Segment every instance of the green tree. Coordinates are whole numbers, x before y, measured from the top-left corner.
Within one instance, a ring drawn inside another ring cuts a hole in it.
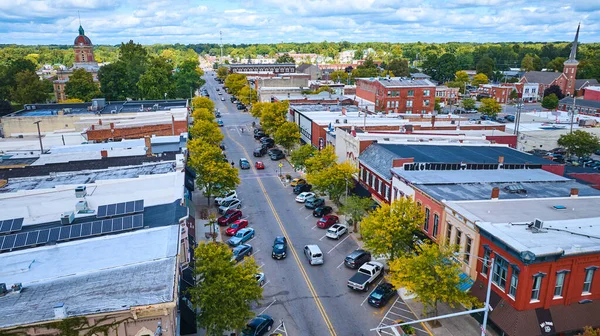
[[[284,53],[284,54],[279,56],[276,60],[276,63],[295,63],[294,57],[293,59],[288,53]]]
[[[65,93],[68,98],[75,98],[80,99],[84,101],[91,101],[91,99],[100,97],[101,93],[97,83],[94,82],[93,75],[82,68],[79,68],[74,70],[68,81],[65,86]]]
[[[487,84],[489,81],[488,77],[486,74],[482,73],[477,73],[474,77],[471,85],[478,86],[481,84]]]
[[[456,73],[458,69],[458,64],[457,66],[456,58],[453,54],[449,53],[444,53],[438,60],[438,65],[435,73],[433,77],[435,77],[434,79],[444,82],[454,78]]]
[[[332,146],[327,146],[320,151],[316,151],[314,155],[308,158],[304,161],[304,165],[308,173],[317,172],[323,170],[332,166],[337,162],[337,157],[335,153],[335,148]]]
[[[305,170],[305,164],[307,159],[312,157],[316,154],[317,150],[315,147],[310,144],[305,144],[296,149],[291,152],[290,162],[294,168],[294,169],[299,170]]]
[[[462,100],[462,104],[461,102],[463,108],[468,111],[471,110],[475,109],[476,105],[476,101],[475,100],[470,98],[467,98]]]
[[[330,74],[330,79],[335,82],[346,83],[348,79],[348,73],[342,70],[336,70]]]
[[[194,110],[202,108],[206,109],[210,112],[212,113],[213,112],[215,108],[215,104],[214,103],[211,99],[207,97],[197,96],[192,99],[192,106]]]
[[[544,97],[541,104],[543,108],[550,109],[548,110],[553,110],[557,108],[559,103],[558,97],[553,93]]]
[[[16,87],[12,90],[11,95],[12,100],[20,104],[42,103],[46,102],[48,95],[45,93],[44,84],[35,72],[28,70],[16,73]]]
[[[6,100],[0,99],[0,117],[11,113],[13,112],[13,109],[10,103]]]
[[[263,107],[261,112],[260,123],[264,131],[268,134],[274,134],[277,129],[286,122],[286,115],[287,115],[289,106],[287,101],[282,102],[269,103]]]
[[[545,97],[549,95],[553,94],[560,100],[564,98],[564,95],[561,89],[558,85],[551,85],[551,86],[545,89],[543,95]]]
[[[194,122],[198,121],[199,120],[203,120],[211,122],[214,122],[215,116],[212,111],[211,113],[208,108],[198,107],[193,110],[192,115]]]
[[[233,95],[237,96],[239,91],[245,86],[247,85],[247,81],[246,76],[247,75],[234,73],[227,76],[224,82],[225,87],[227,87],[230,93]]]
[[[400,198],[389,204],[383,204],[362,220],[360,230],[366,249],[377,255],[389,255],[389,260],[394,260],[407,254],[413,246],[414,234],[419,228],[424,221],[424,214],[420,207],[410,198]]]
[[[220,130],[215,122],[199,119],[201,120],[195,120],[190,132],[192,139],[200,139],[204,142],[215,146],[219,145],[223,140],[224,136]]]
[[[22,58],[3,60],[0,57],[0,98],[10,98],[11,92],[16,89],[17,84],[16,75],[19,73],[27,71],[35,73],[36,69],[36,64],[26,59]]]
[[[446,245],[440,246],[434,243],[425,243],[417,248],[417,253],[404,255],[390,262],[390,270],[389,281],[397,288],[404,287],[410,294],[416,294],[416,299],[424,305],[434,316],[438,315],[437,306],[441,301],[453,307],[460,304],[467,306],[480,304],[475,297],[460,289],[463,280],[460,278],[461,270],[459,264],[452,261],[455,249]]]
[[[356,195],[352,195],[344,199],[343,205],[340,209],[341,212],[349,217],[353,226],[353,231],[358,233],[358,223],[367,215],[373,204],[373,199],[369,197],[361,197]]]
[[[300,138],[300,134],[298,125],[294,122],[286,121],[282,125],[278,127],[274,134],[274,138],[275,142],[281,145],[286,149],[288,153],[293,146],[299,142]]]
[[[255,118],[261,118],[263,109],[264,109],[272,103],[268,102],[258,102],[252,105],[252,109],[250,111],[251,115]]]
[[[406,77],[410,75],[409,70],[408,62],[406,60],[398,59],[393,59],[393,60],[389,62],[386,69],[392,72],[395,76],[402,77]]]
[[[512,100],[516,100],[518,97],[518,93],[517,91],[513,89],[510,94],[509,97]]]
[[[532,55],[528,54],[522,59],[521,64],[521,70],[526,71],[531,71],[535,70],[534,62],[534,58]]]
[[[482,73],[484,74],[489,78],[493,77],[494,71],[496,67],[495,61],[493,59],[486,55],[484,55],[479,61],[476,66],[476,72],[478,73]]]
[[[173,68],[171,64],[161,57],[153,57],[146,72],[142,75],[141,75],[137,85],[142,98],[152,100],[168,98],[173,98],[175,93],[175,82],[172,73]]]
[[[217,73],[216,73],[218,78],[222,80],[225,80],[229,73],[229,69],[226,67],[222,66],[217,69]]]
[[[121,43],[118,54],[119,54],[118,63],[122,63],[123,66],[118,69],[125,70],[122,74],[125,84],[125,89],[123,93],[123,96],[136,99],[140,99],[142,97],[139,89],[138,83],[142,74],[144,74],[148,68],[150,62],[147,50],[140,44],[136,44],[131,40],[127,43]]]
[[[258,267],[252,257],[241,263],[235,263],[231,261],[232,253],[226,244],[210,242],[201,242],[194,251],[194,273],[196,280],[196,285],[189,289],[192,303],[198,312],[198,322],[200,327],[206,329],[207,335],[221,335],[228,330],[235,330],[243,328],[248,320],[254,316],[252,305],[262,299],[262,289],[255,279],[255,274],[259,272]]]
[[[307,174],[307,180],[313,185],[313,189],[322,193],[326,193],[329,197],[338,207],[341,205],[340,200],[341,196],[347,192],[348,188],[352,186],[353,176],[357,171],[357,168],[348,161],[339,164],[334,163],[328,167],[321,170],[313,170]]]
[[[127,70],[124,62],[117,62],[102,66],[98,71],[98,79],[100,83],[101,92],[107,100],[124,100],[127,98],[133,98],[127,95],[130,94],[129,89],[128,82],[125,76]]]
[[[253,89],[248,85],[246,85],[240,89],[237,95],[240,102],[241,102],[246,105],[249,105],[257,102],[258,98],[257,91]]]
[[[564,57],[557,57],[547,63],[546,67],[549,69],[551,69],[554,71],[558,72],[562,72],[564,67],[564,63],[567,59]],[[588,77],[587,77],[585,78],[590,78]]]
[[[595,328],[589,326],[585,326],[584,328],[584,332],[582,333],[580,333],[576,336],[600,336],[600,328],[596,329],[593,329]]]
[[[466,71],[460,70],[455,73],[455,81],[464,83],[469,82],[470,79]]]
[[[600,150],[600,139],[596,136],[586,131],[582,130],[576,130],[569,134],[564,134],[560,136],[557,142],[559,146],[564,147],[570,155],[574,155],[573,154],[579,157],[584,157],[588,156],[597,151]]]
[[[185,98],[189,96],[191,91],[195,91],[202,86],[206,82],[202,78],[204,72],[199,68],[199,64],[197,59],[193,60],[185,60],[179,64],[174,75],[175,86],[176,88],[175,93],[175,97],[180,98]]]
[[[479,108],[479,112],[490,117],[494,117],[498,115],[498,114],[502,109],[501,105],[494,99],[492,98],[484,98],[481,100],[481,104]]]
[[[442,111],[441,102],[441,98],[437,97],[436,96],[434,106],[434,110],[439,113]]]

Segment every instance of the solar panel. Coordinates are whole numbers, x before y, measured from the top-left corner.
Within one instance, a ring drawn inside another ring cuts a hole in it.
[[[107,210],[107,206],[105,205],[101,205],[103,206],[99,206],[97,212],[97,217],[99,218],[106,217]]]
[[[0,220],[0,233],[6,233],[19,231],[22,229],[22,225],[24,220],[23,218],[15,218],[17,219]]]
[[[68,240],[70,236],[70,232],[71,228],[70,226],[63,226],[65,227],[61,227],[59,238],[58,241]]]
[[[116,204],[116,215],[122,215],[126,214],[125,207],[126,209],[126,203],[120,203]]]
[[[116,204],[109,204],[107,207],[107,212],[106,216],[108,217],[116,215]]]
[[[14,234],[12,235],[5,236],[2,247],[3,250],[5,250],[13,248],[16,237]]]
[[[135,206],[135,202],[133,201],[131,201],[126,203],[125,213],[134,213]]]
[[[13,220],[11,219],[12,220],[8,220],[0,221],[0,233],[6,233],[10,232]]]
[[[92,222],[87,222],[89,223],[84,223],[82,224],[81,235],[82,237],[86,237],[91,235],[92,229]]]
[[[26,239],[27,235],[27,233],[20,233],[16,235],[15,243],[13,247],[13,248],[17,248],[25,246]]]
[[[39,231],[36,230],[36,231],[29,232],[27,236],[26,243],[27,246],[34,245],[37,243],[38,235],[39,235]]]
[[[73,225],[71,228],[70,238],[72,239],[79,238],[81,235],[81,231],[82,225],[80,224],[75,224],[77,225]]]
[[[144,209],[144,201],[142,200],[138,200],[136,201],[135,202],[135,207],[134,211],[137,212],[142,212]]]
[[[110,220],[103,220],[102,223],[102,232],[103,234],[112,232],[112,219],[108,219]]]
[[[24,218],[16,218],[18,219],[14,219],[12,224],[11,231],[19,231],[22,229],[22,225],[24,220]]]
[[[0,236],[0,251],[4,240],[4,238],[5,236]]]
[[[133,201],[103,205],[98,208],[97,217],[98,218],[110,217],[115,216],[126,215],[135,213],[139,212],[143,212],[144,208],[144,200],[137,200]]]
[[[123,230],[131,230],[133,226],[133,220],[132,216],[128,216],[123,218]]]
[[[94,221],[92,225],[92,235],[96,235],[101,234],[102,230],[102,222],[100,221]]]
[[[39,233],[37,241],[37,244],[44,244],[48,242],[48,239],[50,230],[48,229],[43,229],[45,230],[40,230]]]
[[[142,214],[138,214],[133,217],[133,227],[134,229],[138,228],[142,228],[143,226],[143,216]]]
[[[113,231],[115,232],[122,231],[123,229],[123,218],[115,218],[113,221]]]
[[[60,231],[61,228],[52,228],[50,231],[50,232],[48,240],[50,242],[54,242],[58,241],[59,237]]]

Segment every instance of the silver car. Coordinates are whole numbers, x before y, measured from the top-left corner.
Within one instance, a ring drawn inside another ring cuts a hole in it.
[[[230,200],[221,202],[221,206],[219,208],[219,213],[225,213],[229,210],[236,209],[240,209],[242,205],[240,200],[236,198]]]

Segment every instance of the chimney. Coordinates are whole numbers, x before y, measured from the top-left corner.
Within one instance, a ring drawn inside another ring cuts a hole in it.
[[[100,125],[102,125],[102,121],[100,118],[98,121],[99,126]]]
[[[101,150],[101,157],[103,158],[107,158],[108,156],[107,150]]]
[[[499,196],[500,190],[498,187],[494,187],[492,190],[491,197],[492,200],[498,200]]]
[[[413,125],[409,124],[408,124],[404,126],[405,130],[405,133],[408,134],[412,134],[413,132]]]
[[[172,126],[171,124],[172,128],[171,126],[172,130],[172,135],[175,135],[175,122],[174,115],[172,115]]]
[[[504,162],[504,156],[499,156],[498,158],[498,162],[499,164],[503,164]]]
[[[66,308],[64,304],[65,303],[57,303],[54,307],[54,311],[55,319],[59,320],[61,319],[65,319],[67,316]]]
[[[432,115],[431,118],[431,123],[432,129],[435,125],[435,120],[436,116],[434,115]]]
[[[91,125],[91,130],[94,130],[95,129],[95,125]]]
[[[113,132],[114,130],[114,123],[110,123],[110,128]]]
[[[151,138],[148,136],[147,136],[144,138],[145,140],[146,156],[150,157],[151,155],[152,157],[152,151]]]
[[[578,188],[571,188],[570,193],[570,197],[574,198],[578,197],[579,192]]]

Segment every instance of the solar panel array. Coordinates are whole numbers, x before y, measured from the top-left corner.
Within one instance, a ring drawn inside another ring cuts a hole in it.
[[[15,218],[17,219],[0,220],[0,234],[7,234],[5,233],[20,231],[22,227],[24,219],[25,218]]]
[[[97,217],[99,218],[112,217],[114,216],[127,215],[135,213],[142,212],[144,208],[144,200],[136,200],[127,202],[104,205],[98,206]]]
[[[143,214],[137,214],[135,215],[121,217],[65,226],[20,233],[3,236],[0,236],[0,251],[5,251],[13,249],[44,244],[51,242],[58,242],[95,236],[137,229],[143,228]]]

